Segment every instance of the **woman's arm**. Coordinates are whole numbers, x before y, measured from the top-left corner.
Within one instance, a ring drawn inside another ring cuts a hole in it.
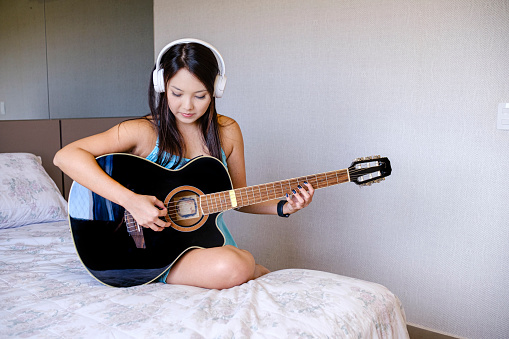
[[[221,115],[222,137],[222,141],[225,152],[227,156],[227,160],[228,168],[234,189],[235,188],[247,187],[245,164],[243,139],[240,127],[233,119]],[[296,188],[296,193],[286,198],[288,202],[283,206],[283,214],[292,214],[305,207],[311,203],[314,192],[313,187],[308,183],[306,187]],[[277,205],[279,201],[278,199],[239,208],[238,210],[242,212],[257,214],[277,214]]]
[[[54,164],[70,177],[92,191],[117,204],[122,206],[129,211],[140,225],[157,230],[170,225],[158,218],[167,214],[163,203],[153,196],[141,196],[127,189],[107,175],[97,163],[95,158],[104,154],[113,153],[127,152],[142,156],[146,156],[151,143],[155,144],[155,132],[152,128],[151,123],[146,120],[141,119],[127,121],[117,125],[105,132],[76,141],[64,147],[55,154]]]

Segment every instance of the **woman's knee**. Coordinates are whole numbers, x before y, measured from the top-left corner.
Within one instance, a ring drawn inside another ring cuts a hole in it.
[[[166,280],[168,283],[189,285],[203,287],[207,288],[222,289],[228,288],[242,284],[254,278],[256,267],[254,257],[247,251],[228,245],[223,247],[218,247],[206,249],[196,249],[187,253],[172,267]]]
[[[239,249],[233,246],[227,245],[222,248],[223,252],[221,256],[218,259],[215,266],[216,273],[223,281],[226,288],[239,285],[253,279],[255,270],[255,260],[251,253],[245,250]]]

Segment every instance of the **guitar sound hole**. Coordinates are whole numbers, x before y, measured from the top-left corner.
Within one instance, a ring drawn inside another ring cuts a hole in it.
[[[195,192],[195,188],[192,189],[194,190],[184,189],[181,186],[180,190],[176,189],[169,194],[165,200],[165,204],[168,210],[168,214],[166,220],[171,223],[173,228],[177,230],[186,232],[193,231],[201,227],[206,220],[206,216],[202,216],[200,205],[199,192]]]

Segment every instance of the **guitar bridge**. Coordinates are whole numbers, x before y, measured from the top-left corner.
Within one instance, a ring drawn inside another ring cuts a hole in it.
[[[125,209],[124,216],[124,220],[128,232],[133,239],[137,248],[140,248],[145,249],[146,247],[142,228],[139,225],[129,212]]]

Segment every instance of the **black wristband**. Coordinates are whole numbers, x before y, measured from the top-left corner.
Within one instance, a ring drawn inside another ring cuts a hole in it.
[[[285,214],[283,213],[283,209],[284,205],[288,202],[285,200],[280,200],[277,205],[277,214],[281,217],[287,218],[291,215],[289,214]]]

